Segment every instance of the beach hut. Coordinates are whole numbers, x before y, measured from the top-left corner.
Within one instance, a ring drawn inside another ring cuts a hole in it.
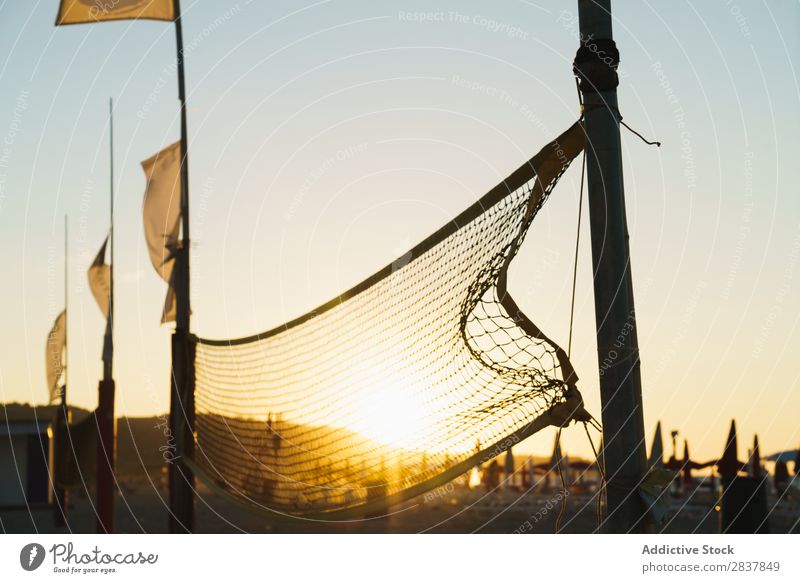
[[[36,414],[32,411],[28,414],[17,416],[12,414],[6,415],[0,420],[0,508],[14,508],[49,504],[52,499],[51,479],[50,468],[52,468],[52,432],[51,415]]]

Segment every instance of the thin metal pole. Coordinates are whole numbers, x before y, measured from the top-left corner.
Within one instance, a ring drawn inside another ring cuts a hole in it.
[[[68,286],[68,217],[65,213],[64,220],[64,311],[65,315],[64,322],[64,383],[61,394],[61,404],[62,408],[66,408],[66,398],[67,382],[69,367],[67,366],[68,362],[68,314],[67,310]]]
[[[113,533],[115,528],[115,491],[116,487],[115,470],[116,425],[115,410],[115,384],[113,378],[113,336],[114,260],[113,256],[114,244],[114,218],[113,121],[113,100],[109,98],[109,154],[110,180],[109,185],[110,207],[110,224],[109,228],[110,246],[110,262],[109,303],[103,351],[104,374],[98,388],[97,422],[99,435],[96,458],[96,487],[97,509],[96,532],[101,533]]]
[[[626,219],[617,97],[616,48],[613,42],[610,0],[578,0],[581,45],[576,60],[585,107],[586,153],[588,193],[594,277],[595,310],[602,410],[605,474],[607,482],[607,508],[605,530],[614,533],[641,532],[646,526],[643,519],[645,510],[638,493],[646,468],[639,355]]]
[[[190,329],[190,287],[189,280],[190,232],[189,209],[189,182],[187,116],[187,112],[182,25],[179,0],[174,0],[178,73],[178,81],[181,124],[181,133],[180,137],[181,149],[181,202],[182,240],[182,251],[180,255],[182,266],[181,281],[179,287],[181,292],[176,299],[176,310],[177,328],[184,330],[188,333]]]
[[[106,341],[110,344],[108,361],[106,367],[107,369],[105,378],[109,380],[113,378],[113,339],[114,317],[114,275],[115,263],[114,256],[115,244],[114,221],[114,151],[113,146],[114,142],[113,125],[113,99],[109,97],[109,164],[110,168],[109,197],[109,215],[110,225],[109,229],[110,247],[110,279],[109,302],[109,310],[107,324],[107,333],[108,337]]]
[[[55,445],[54,449],[55,455],[53,464],[55,488],[54,523],[56,527],[67,527],[68,515],[68,496],[66,488],[57,484],[61,477],[64,457],[67,451],[65,444],[61,442],[66,434],[69,422],[69,413],[67,407],[67,397],[68,353],[67,349],[68,315],[67,305],[68,291],[68,218],[65,214],[64,221],[64,364],[63,369],[64,383],[61,389],[59,408],[56,418]]]
[[[170,405],[170,428],[179,448],[179,458],[169,464],[170,504],[169,531],[174,532],[194,532],[194,476],[190,469],[179,460],[184,456],[192,456],[194,443],[194,346],[190,339],[190,250],[187,116],[182,23],[179,0],[173,0],[176,37],[178,87],[181,123],[181,158],[180,179],[182,234],[181,247],[176,256],[174,284],[176,297],[176,327],[172,340],[172,385]]]

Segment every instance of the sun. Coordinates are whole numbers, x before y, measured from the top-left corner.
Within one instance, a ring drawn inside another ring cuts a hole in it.
[[[357,414],[350,426],[354,430],[382,444],[405,449],[424,449],[423,439],[431,419],[428,411],[419,394],[409,386],[402,386],[395,384],[373,386],[369,391],[363,394],[359,404]]]

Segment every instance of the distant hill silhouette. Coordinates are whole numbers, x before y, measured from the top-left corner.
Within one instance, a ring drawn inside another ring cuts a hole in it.
[[[166,466],[166,460],[170,455],[167,426],[169,417],[165,414],[160,416],[144,417],[120,417],[117,421],[117,472],[120,478],[144,478],[146,474],[161,473]],[[52,419],[58,406],[52,405],[33,406],[21,403],[0,404],[0,425],[6,421],[21,421],[39,419]],[[244,443],[249,443],[243,436],[249,431],[264,432],[264,421],[219,418],[217,422],[223,426],[243,435],[236,436]],[[290,448],[292,434],[296,431],[308,431],[314,428],[293,425],[284,423],[279,432],[288,440],[283,442],[284,456]],[[322,455],[319,470],[334,471],[347,462],[343,460],[332,461],[335,457]],[[73,424],[86,418],[92,412],[78,407],[71,407]],[[342,429],[340,439],[367,442],[364,437],[352,432]],[[545,461],[550,458],[524,456],[516,456],[518,463],[523,463],[530,459],[535,463]],[[257,447],[250,445],[255,450],[271,446],[266,440]],[[381,449],[385,449],[387,457],[391,454],[391,448],[383,446],[375,446]],[[432,456],[430,461],[435,464],[435,457]]]
[[[167,416],[153,417],[122,417],[117,419],[117,471],[120,478],[143,477],[145,473],[159,472],[166,464],[162,448],[168,443],[164,431],[167,421]],[[0,404],[0,423],[39,420],[50,420],[54,418],[57,409],[57,405],[43,405],[35,406],[23,403]],[[70,407],[73,423],[79,423],[92,412],[79,407]]]
[[[141,474],[144,470],[148,473],[157,472],[166,465],[163,448],[167,446],[167,438],[163,432],[168,422],[166,415],[158,417],[120,417],[117,422],[117,471],[122,478]]]
[[[53,418],[58,407],[57,405],[41,405],[35,406],[24,403],[15,403],[0,404],[0,423],[6,422],[7,420],[11,422],[41,420],[48,420]],[[91,412],[78,407],[69,407],[73,414],[73,419],[80,420]]]

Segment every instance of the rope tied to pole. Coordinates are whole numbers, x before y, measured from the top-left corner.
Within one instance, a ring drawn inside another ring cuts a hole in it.
[[[619,52],[613,39],[601,38],[594,38],[590,36],[585,39],[581,38],[581,44],[576,54],[573,64],[573,71],[579,82],[579,88],[582,93],[597,93],[616,88],[619,84],[619,79],[617,71],[619,64]]]
[[[596,510],[597,518],[597,531],[602,533],[602,503],[606,485],[606,481],[604,469],[600,457],[589,432],[587,423],[584,423],[584,429],[592,450],[600,478],[600,482],[597,493],[597,506]],[[602,427],[596,428],[602,433]]]
[[[618,122],[630,132],[639,137],[641,141],[648,145],[654,145],[661,148],[662,142],[658,141],[651,141],[646,139],[642,134],[635,130],[623,121],[623,117],[618,108],[612,106],[610,108],[616,115]],[[581,101],[581,110],[583,114],[586,111],[600,109],[605,109],[609,108],[606,104],[595,104],[586,108]]]

